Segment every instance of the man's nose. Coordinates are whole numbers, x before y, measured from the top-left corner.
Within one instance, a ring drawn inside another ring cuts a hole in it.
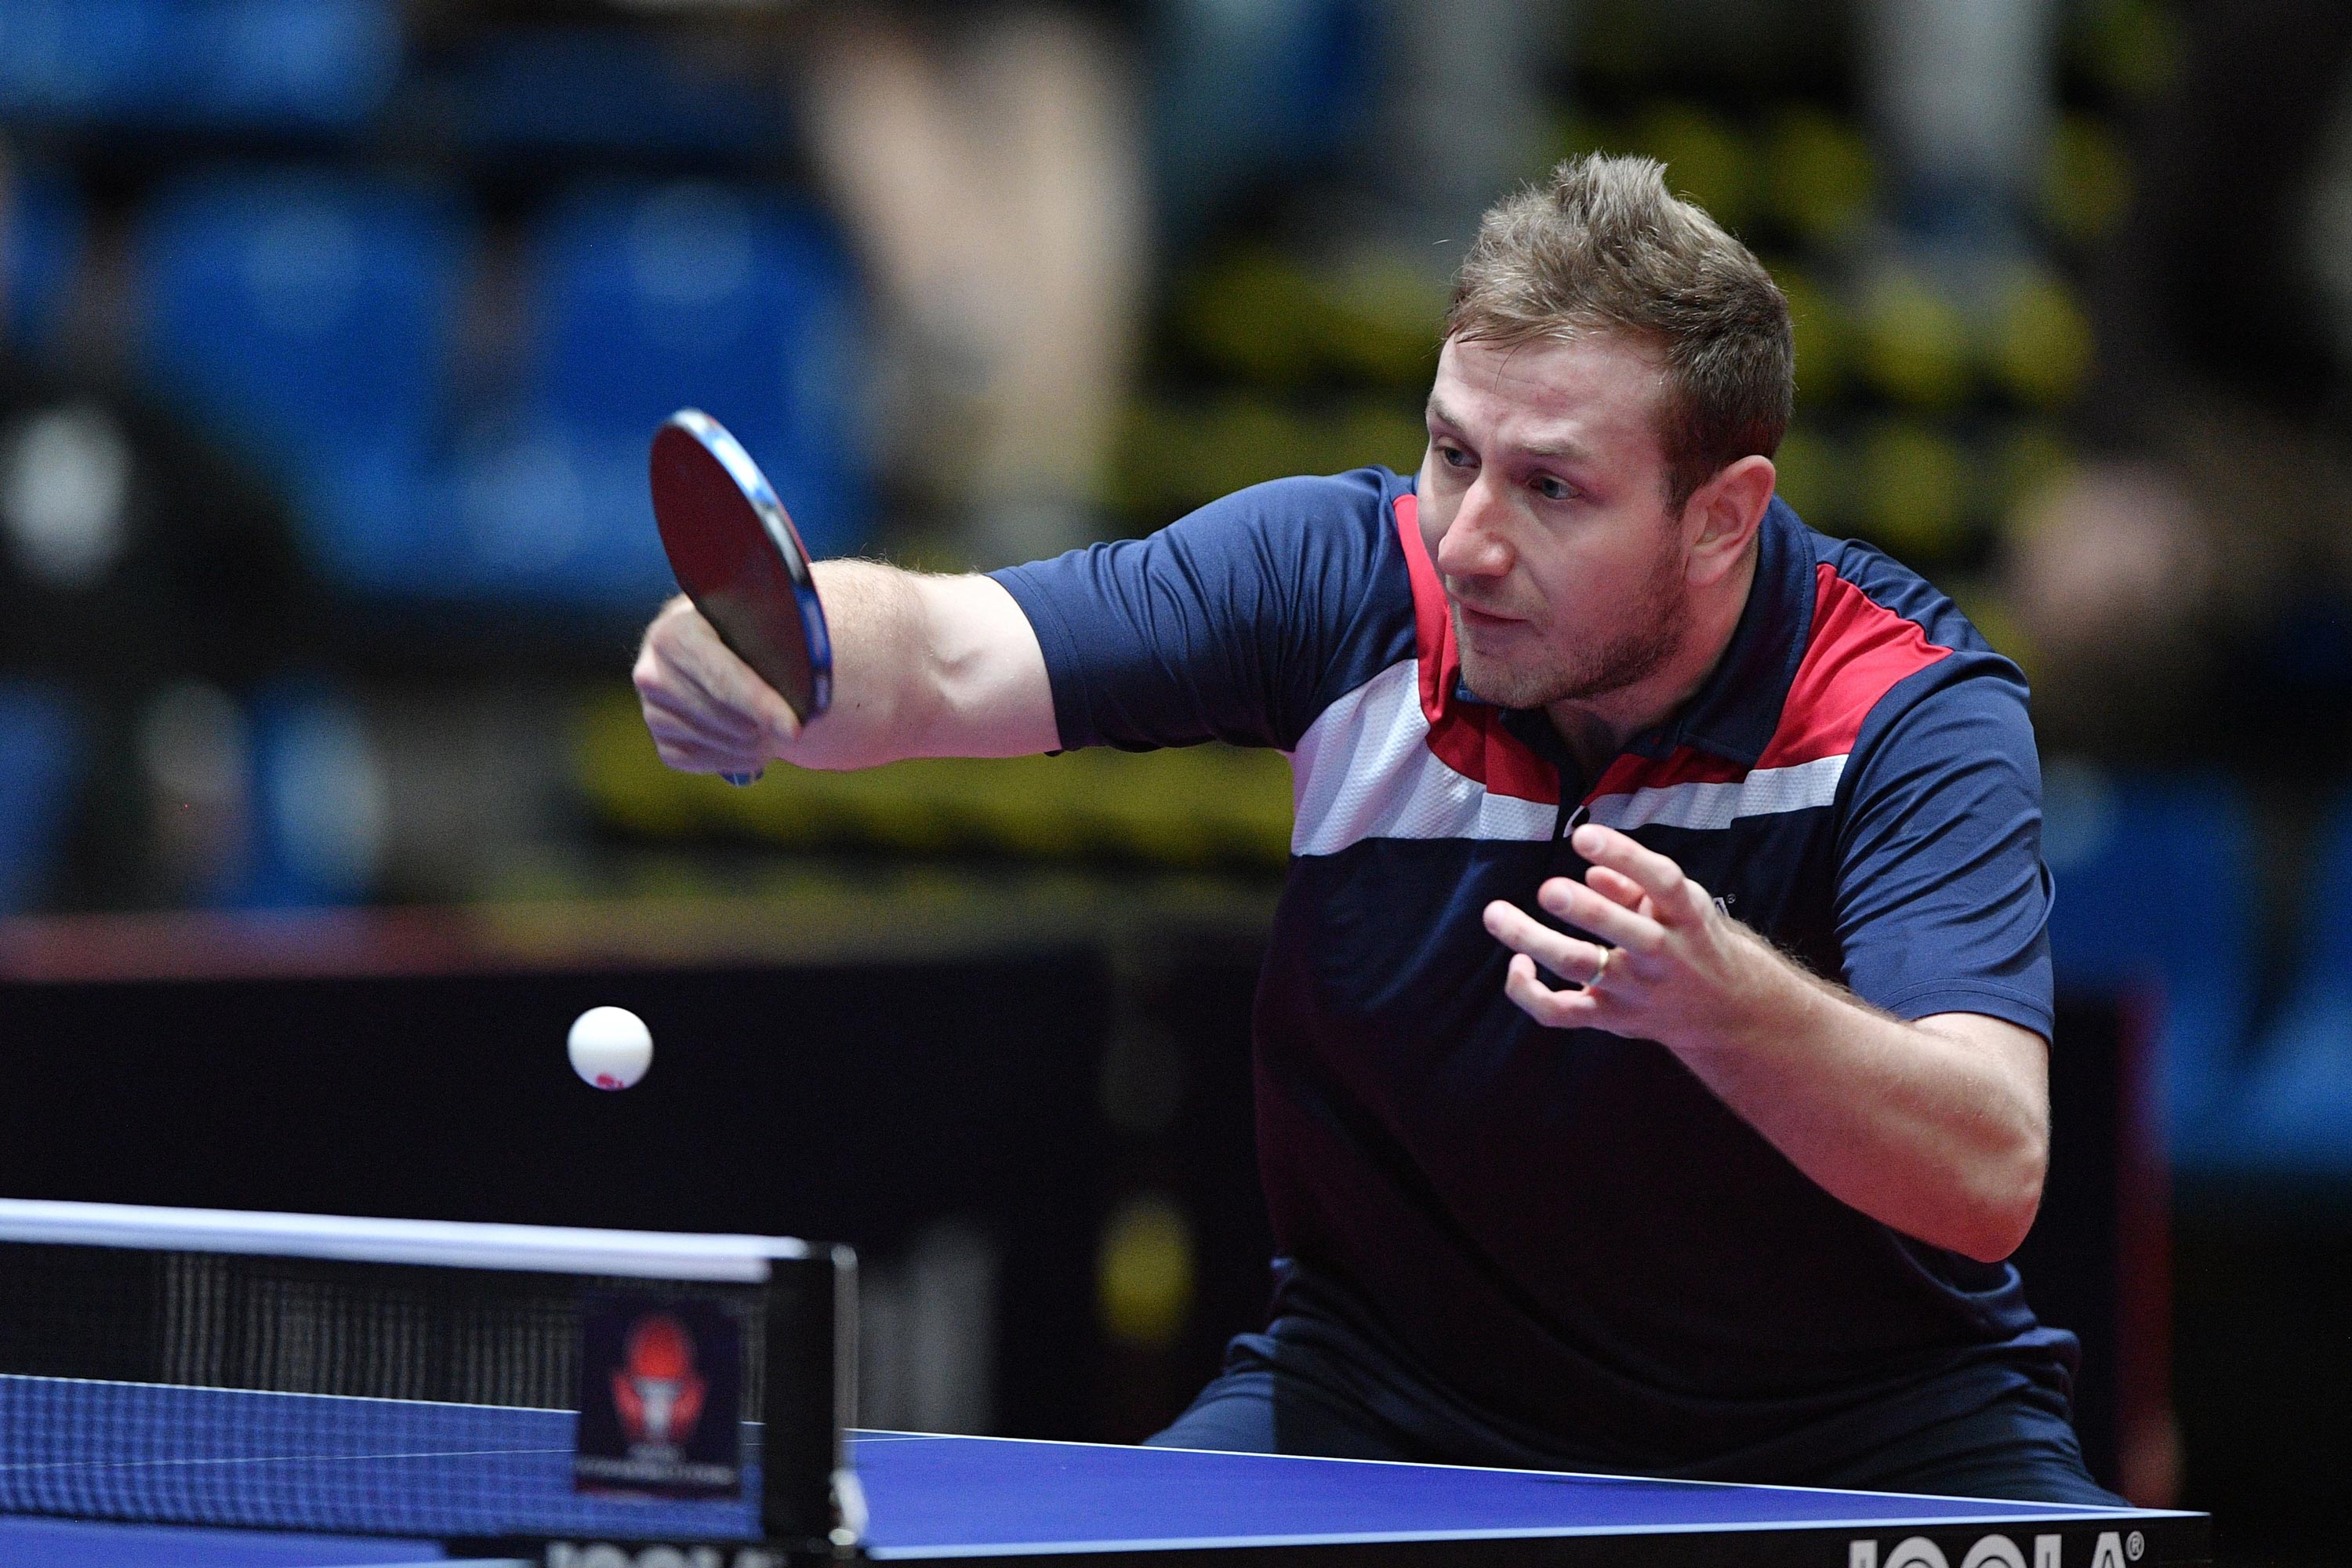
[[[1507,572],[1513,561],[1512,551],[1499,526],[1502,521],[1502,505],[1491,489],[1489,478],[1483,474],[1465,492],[1459,506],[1438,542],[1436,563],[1442,574],[1461,577],[1498,576]]]

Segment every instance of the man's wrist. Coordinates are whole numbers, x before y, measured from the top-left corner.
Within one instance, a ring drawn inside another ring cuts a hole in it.
[[[1719,915],[1725,928],[1721,934],[1726,973],[1717,1008],[1696,1021],[1688,1039],[1665,1042],[1679,1054],[1706,1052],[1758,1057],[1773,1055],[1809,1037],[1819,1027],[1820,1012],[1834,1000],[1814,977],[1749,927]]]

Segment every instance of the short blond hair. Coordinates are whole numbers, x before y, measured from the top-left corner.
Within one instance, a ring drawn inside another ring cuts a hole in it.
[[[1787,300],[1756,257],[1697,205],[1670,194],[1662,163],[1647,158],[1593,154],[1560,163],[1545,184],[1534,184],[1489,209],[1457,275],[1444,321],[1445,337],[1507,345],[1600,331],[1622,331],[1654,346],[1663,356],[1668,384],[1661,437],[1667,462],[1670,502],[1677,511],[1706,479],[1743,456],[1775,454],[1790,416],[1794,388],[1793,342]]]

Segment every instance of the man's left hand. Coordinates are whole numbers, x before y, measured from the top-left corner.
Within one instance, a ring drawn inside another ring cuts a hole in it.
[[[1591,864],[1583,882],[1558,876],[1540,885],[1537,900],[1543,909],[1600,942],[1583,940],[1555,931],[1509,901],[1492,901],[1483,912],[1488,932],[1514,951],[1506,980],[1506,994],[1537,1022],[1554,1027],[1589,1027],[1684,1048],[1725,1041],[1771,990],[1795,978],[1787,963],[1753,932],[1719,909],[1705,889],[1668,858],[1615,829],[1588,823],[1575,830],[1570,846]],[[1545,984],[1538,969],[1583,984],[1582,990],[1559,990]]]

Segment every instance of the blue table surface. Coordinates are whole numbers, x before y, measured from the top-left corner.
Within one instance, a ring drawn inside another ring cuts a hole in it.
[[[1051,1543],[1061,1548],[1363,1541],[1812,1524],[2008,1521],[2097,1514],[2101,1510],[1596,1476],[1027,1441],[1024,1440],[862,1434],[854,1454],[871,1507],[869,1551],[876,1557],[918,1557],[947,1549]]]
[[[1738,1528],[1766,1530],[1808,1525],[2011,1524],[2086,1517],[2164,1517],[2049,1505],[1557,1474],[951,1436],[859,1433],[853,1455],[872,1510],[867,1551],[877,1559],[914,1560],[976,1548],[1256,1544]],[[433,1542],[70,1521],[0,1516],[0,1561],[15,1568],[330,1568],[426,1561],[440,1555]]]

